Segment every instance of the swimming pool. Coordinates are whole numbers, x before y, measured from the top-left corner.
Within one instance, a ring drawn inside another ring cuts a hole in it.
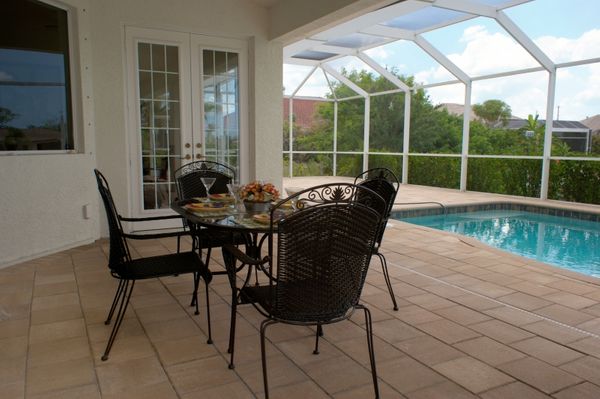
[[[398,217],[397,213],[395,218],[406,222],[472,237],[488,245],[529,258],[592,276],[600,277],[600,222],[514,210],[486,210],[480,211],[413,217]]]

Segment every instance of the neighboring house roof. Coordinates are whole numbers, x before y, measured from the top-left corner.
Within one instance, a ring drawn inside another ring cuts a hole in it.
[[[464,110],[465,108],[463,104],[451,103],[442,103],[436,106],[436,108],[440,109],[444,109],[450,114],[459,116],[463,116],[464,114]],[[471,107],[470,120],[472,121],[480,119],[475,115]]]
[[[594,132],[600,132],[600,114],[591,117],[588,117],[580,122],[589,128]]]
[[[578,121],[554,120],[553,123],[553,131],[577,131],[588,132],[589,128],[580,122]],[[507,121],[506,128],[511,129],[519,129],[525,127],[527,124],[527,120],[515,118],[512,118]],[[546,121],[542,119],[537,120],[539,126],[545,126]]]
[[[317,105],[324,102],[322,100],[314,99],[301,99],[293,98],[293,115],[295,124],[301,128],[306,129],[310,128],[313,123]],[[289,98],[283,98],[284,114],[284,121],[287,121],[289,117]]]

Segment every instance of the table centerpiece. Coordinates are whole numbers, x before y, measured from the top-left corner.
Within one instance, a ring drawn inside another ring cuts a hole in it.
[[[252,212],[265,212],[269,210],[272,201],[276,201],[279,197],[279,192],[272,183],[264,183],[260,181],[254,181],[243,186],[240,191],[240,197],[243,201],[247,211]]]

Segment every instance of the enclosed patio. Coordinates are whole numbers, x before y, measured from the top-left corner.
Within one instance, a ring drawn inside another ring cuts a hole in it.
[[[400,309],[393,312],[380,267],[371,267],[362,299],[373,311],[376,356],[382,398],[594,398],[600,396],[600,381],[597,371],[600,366],[600,288],[595,279],[499,251],[469,239],[396,221],[389,224],[383,245]],[[107,271],[107,240],[90,244],[3,269],[0,273],[3,312],[0,327],[0,379],[3,398],[245,398],[262,397],[258,327],[261,317],[249,306],[241,306],[237,338],[238,358],[234,371],[227,368],[230,288],[225,276],[216,276],[210,286],[214,345],[207,345],[205,307],[197,317],[188,305],[192,279],[181,276],[149,281],[139,285],[108,363],[99,360],[111,327],[103,324],[116,283]],[[326,326],[319,356],[312,354],[314,331],[306,327],[277,325],[270,331],[267,349],[272,396],[279,398],[370,398],[372,391],[362,316],[340,324]],[[136,255],[145,256],[176,251],[175,239],[134,244]],[[438,196],[448,197],[448,204],[511,199],[503,196],[466,194],[437,189]],[[408,198],[417,201],[429,198],[436,189],[407,186]],[[222,265],[220,255],[214,255],[214,261]],[[293,180],[294,184],[312,182]]]

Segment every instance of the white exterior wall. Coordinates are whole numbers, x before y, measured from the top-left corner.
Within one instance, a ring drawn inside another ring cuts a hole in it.
[[[270,180],[280,186],[282,181],[282,44],[267,39],[269,28],[267,10],[247,0],[64,0],[64,4],[73,5],[79,26],[76,35],[80,42],[70,44],[79,48],[76,54],[81,65],[82,104],[80,104],[82,122],[75,124],[76,135],[80,134],[83,140],[79,154],[25,155],[0,155],[0,267],[89,242],[106,235],[104,210],[99,208],[100,202],[92,171],[97,166],[108,178],[119,212],[130,215],[132,186],[129,175],[130,162],[128,144],[125,76],[126,72],[124,36],[125,25],[247,40],[249,45],[249,75],[248,108],[250,155],[249,176]],[[90,203],[89,219],[84,219],[82,207]]]

